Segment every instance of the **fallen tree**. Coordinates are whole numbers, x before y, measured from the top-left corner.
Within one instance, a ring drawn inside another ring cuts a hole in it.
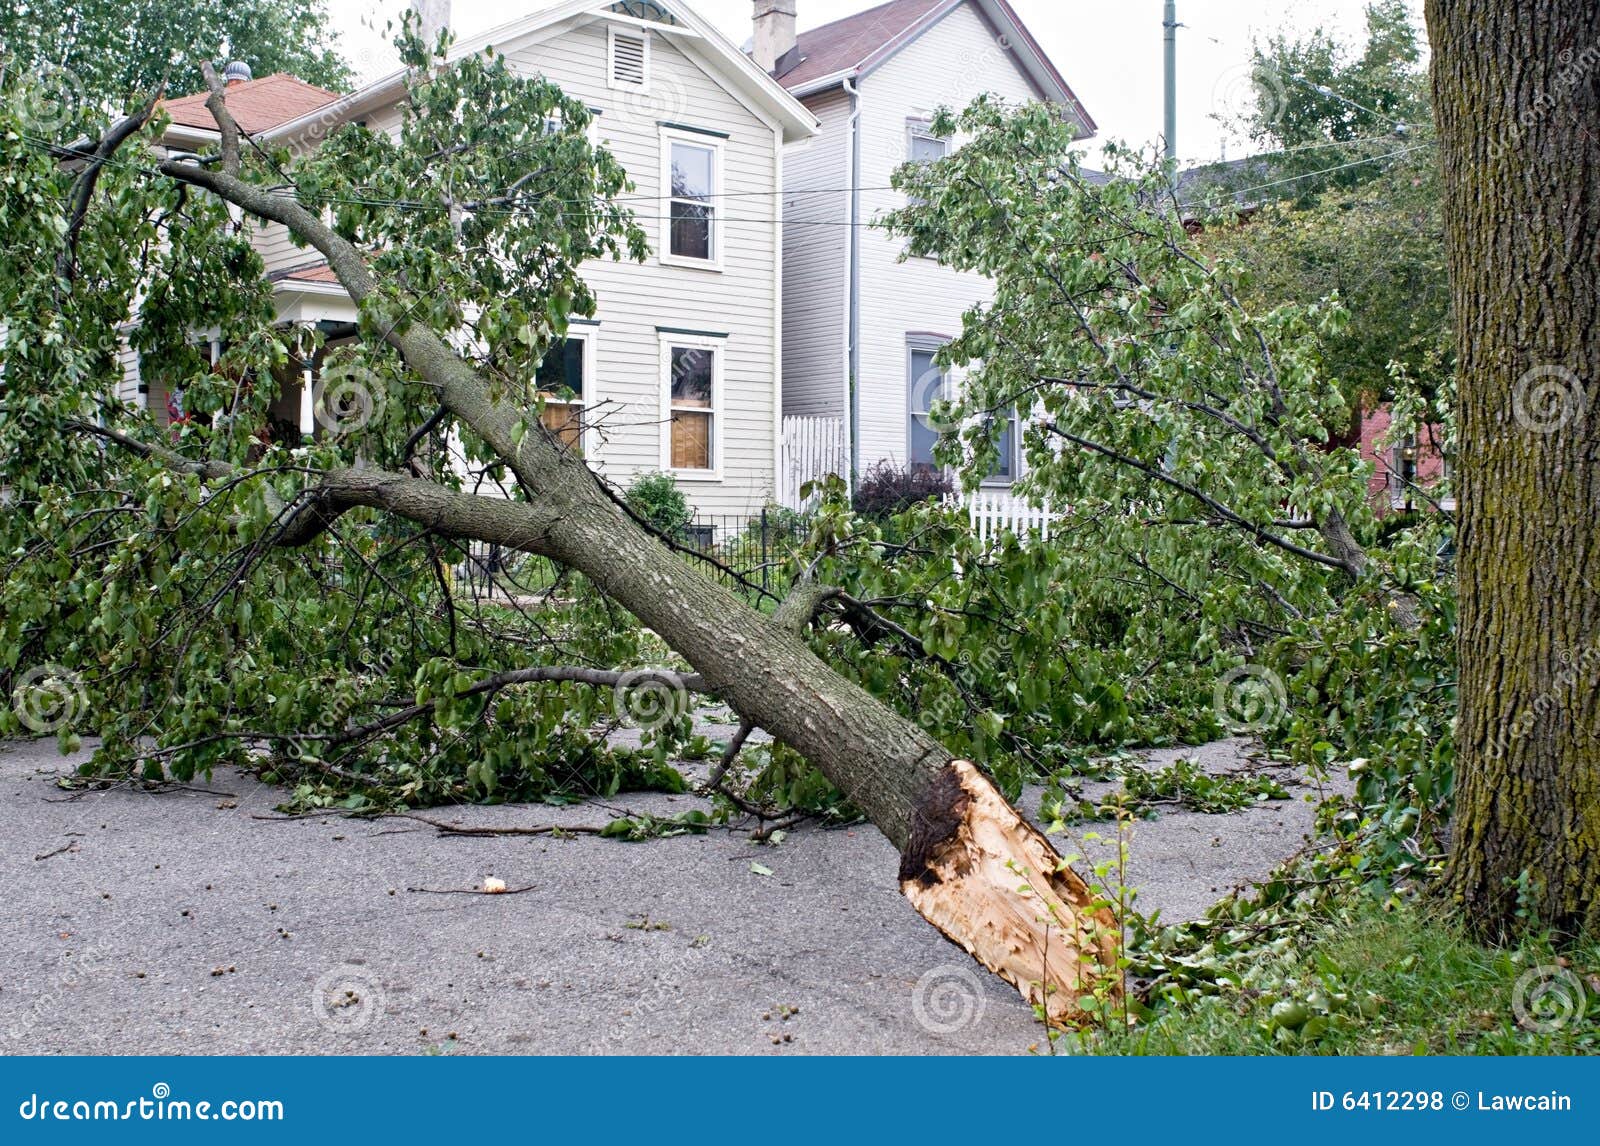
[[[18,240],[8,258],[6,376],[7,484],[41,522],[75,492],[106,497],[71,518],[82,529],[71,558],[109,561],[109,594],[224,536],[221,560],[164,606],[159,592],[117,615],[128,627],[100,665],[116,660],[134,679],[156,645],[173,647],[172,674],[251,624],[237,590],[278,553],[315,546],[357,510],[422,527],[427,540],[473,539],[552,559],[580,573],[689,662],[701,687],[806,757],[858,806],[901,853],[899,885],[918,912],[1060,1024],[1084,1021],[1083,995],[1117,993],[1118,923],[1085,883],[979,770],[821,662],[802,635],[830,590],[804,582],[774,617],[757,611],[663,544],[538,416],[542,400],[526,382],[570,315],[594,307],[576,269],[585,258],[640,252],[643,242],[614,198],[626,184],[619,168],[582,139],[588,111],[542,80],[524,80],[490,57],[431,73],[415,40],[407,42],[415,68],[400,140],[349,127],[287,175],[288,156],[266,154],[236,127],[221,83],[207,70],[221,147],[209,156],[159,154],[149,107],[84,143],[41,140],[24,125],[9,137],[20,175],[8,208]],[[320,254],[361,311],[360,369],[393,385],[395,399],[360,432],[302,457],[260,440],[271,375],[291,357],[232,210],[281,226]],[[61,560],[62,599],[12,619],[7,666],[22,668],[32,648],[84,650],[105,639],[104,596],[71,576],[56,538],[35,533],[16,562]],[[199,417],[169,439],[107,399],[129,313],[149,381],[192,394]],[[442,443],[449,428],[463,436],[475,461],[509,476],[520,497],[485,497],[451,476]],[[221,331],[209,361],[192,346],[195,329]],[[129,706],[167,704],[148,678]],[[196,720],[217,720],[216,703],[246,707],[241,697],[200,703]],[[208,740],[250,737],[232,716]],[[444,189],[432,204],[412,201],[419,184]],[[577,668],[548,679],[585,680]],[[66,216],[63,201],[90,205]],[[543,132],[554,112],[564,129]],[[141,468],[118,471],[122,454]]]

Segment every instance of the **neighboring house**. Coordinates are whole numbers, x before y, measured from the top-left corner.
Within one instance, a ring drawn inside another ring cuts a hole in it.
[[[855,475],[882,462],[931,466],[938,433],[927,412],[958,383],[933,363],[937,350],[961,330],[963,312],[993,295],[989,281],[922,258],[903,260],[904,242],[868,224],[905,201],[889,187],[891,173],[904,162],[934,160],[946,154],[954,141],[933,137],[929,124],[938,107],[962,108],[984,92],[1018,104],[1039,99],[1059,105],[1087,139],[1096,126],[1006,0],[897,0],[798,35],[794,0],[755,0],[755,58],[820,120],[821,135],[790,146],[785,156],[784,237],[784,414],[841,419]],[[1007,484],[1021,470],[1020,435],[1012,428],[992,483]]]
[[[599,301],[595,319],[573,322],[567,342],[553,350],[539,376],[553,394],[545,422],[578,443],[598,470],[621,486],[642,472],[670,471],[701,513],[749,516],[774,496],[781,412],[782,236],[777,218],[785,149],[816,134],[816,118],[681,0],[568,0],[453,45],[454,58],[493,47],[526,75],[542,74],[597,113],[594,137],[620,160],[636,187],[629,197],[653,249],[647,263],[596,261],[583,270]],[[341,97],[282,75],[231,85],[228,102],[244,129],[276,145],[306,150],[343,123],[358,122],[373,130],[398,132],[405,73],[398,72]],[[354,308],[316,252],[294,246],[281,226],[270,225],[254,230],[285,323],[320,324],[330,341],[353,337]],[[174,121],[168,145],[196,147],[217,137],[202,95],[168,102]],[[287,378],[279,415],[313,433],[313,404],[303,385]]]
[[[1361,410],[1358,448],[1362,458],[1374,466],[1368,487],[1369,502],[1377,515],[1383,516],[1393,512],[1438,510],[1452,513],[1456,507],[1455,497],[1436,487],[1451,475],[1448,461],[1442,451],[1442,428],[1432,424],[1418,425],[1416,433],[1401,441],[1389,441],[1392,416],[1388,403],[1380,403],[1374,408]]]

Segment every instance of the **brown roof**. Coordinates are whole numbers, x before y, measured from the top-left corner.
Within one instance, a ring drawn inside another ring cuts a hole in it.
[[[800,34],[797,41],[801,59],[797,66],[779,78],[780,83],[792,90],[809,82],[839,72],[858,68],[889,43],[910,30],[929,13],[943,4],[946,0],[891,0],[885,4]]]
[[[340,98],[338,94],[305,82],[287,73],[277,73],[260,78],[232,84],[226,89],[227,105],[243,131],[249,134],[263,132],[313,111]],[[200,93],[162,102],[161,108],[171,117],[174,124],[215,131],[218,125],[206,106],[207,93]]]
[[[318,261],[274,272],[268,276],[270,281],[281,282],[330,283],[337,284],[339,280],[326,261]]]
[[[960,5],[954,0],[894,0],[797,36],[799,63],[775,78],[792,92],[822,78],[841,73],[864,74],[892,55],[923,30]],[[1071,106],[1090,136],[1097,128],[1066,81],[1006,0],[994,0],[978,6],[987,23],[996,18],[1002,25],[1009,23],[1017,32],[1011,47],[1025,51],[1046,79],[1045,87],[1036,87],[1042,97],[1060,100]]]

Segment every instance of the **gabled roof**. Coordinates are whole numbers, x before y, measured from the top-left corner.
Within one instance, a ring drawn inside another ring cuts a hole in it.
[[[747,102],[764,108],[764,114],[780,126],[786,143],[816,135],[819,122],[802,104],[682,0],[651,0],[650,7],[666,13],[671,22],[636,19],[613,9],[613,0],[563,0],[480,34],[457,41],[450,49],[449,59],[458,59],[492,48],[503,55],[529,39],[562,22],[584,18],[619,20],[648,28],[671,41],[686,55],[714,74],[731,91]],[[273,136],[287,140],[320,121],[325,128],[329,119],[355,119],[394,102],[403,93],[406,75],[402,69],[377,80],[329,105],[314,109],[274,129]]]
[[[276,73],[261,78],[230,84],[226,90],[228,107],[244,132],[254,134],[266,131],[333,103],[340,98],[339,94],[313,85],[287,73]],[[162,101],[160,108],[168,114],[175,125],[213,132],[218,131],[218,125],[206,106],[207,92]]]
[[[912,42],[964,3],[971,3],[1028,78],[1039,98],[1067,105],[1080,125],[1080,139],[1094,135],[1096,126],[1062,76],[1006,0],[891,0],[878,6],[798,35],[798,62],[777,77],[781,85],[800,97],[832,88],[847,80],[861,80]]]
[[[814,81],[842,73],[856,74],[879,53],[905,35],[934,10],[945,6],[945,0],[892,0],[873,8],[798,35],[799,64],[777,78],[790,91],[805,87]]]

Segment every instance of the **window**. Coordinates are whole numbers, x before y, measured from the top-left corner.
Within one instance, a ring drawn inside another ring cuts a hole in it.
[[[668,191],[667,234],[662,253],[663,260],[715,265],[720,262],[719,221],[715,204],[720,182],[720,143],[693,141],[664,130],[665,169],[663,179]]]
[[[650,55],[650,33],[646,30],[638,30],[612,25],[608,32],[608,85],[612,88],[643,90],[648,87]]]
[[[1020,429],[1016,412],[1012,409],[1005,417],[1004,425],[1000,428],[997,437],[998,458],[985,481],[994,484],[1010,484],[1020,475]]]
[[[948,153],[948,141],[931,135],[925,127],[912,126],[909,132],[907,156],[909,162],[919,164],[931,163],[945,158]]]
[[[609,6],[609,11],[635,20],[651,22],[672,26],[678,26],[680,22],[671,12],[653,0],[619,0]]]
[[[936,362],[937,345],[913,343],[910,348],[909,363],[908,430],[908,464],[916,469],[937,469],[934,452],[939,441],[941,425],[934,415],[934,406],[949,397],[947,374]]]
[[[714,477],[720,473],[721,337],[677,335],[663,340],[664,395],[667,412],[663,438],[664,468],[683,474]]]
[[[581,448],[585,402],[587,395],[587,339],[574,336],[565,339],[548,350],[536,373],[536,386],[545,400],[540,420],[557,437],[570,447]]]

